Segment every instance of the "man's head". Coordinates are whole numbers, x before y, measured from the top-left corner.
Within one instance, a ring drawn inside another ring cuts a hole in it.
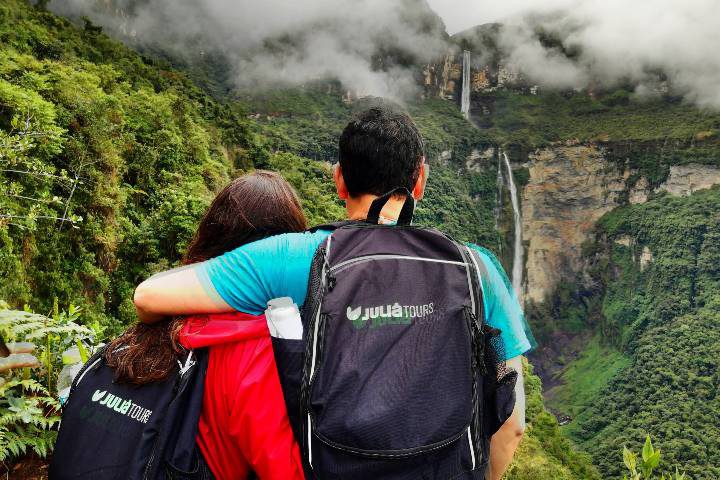
[[[398,187],[405,187],[418,199],[422,197],[426,178],[424,163],[424,151],[422,138],[412,119],[406,114],[386,106],[376,106],[358,114],[345,128],[339,141],[339,168],[336,172],[336,181],[340,197],[345,200],[349,198],[356,199],[367,195],[380,196]]]

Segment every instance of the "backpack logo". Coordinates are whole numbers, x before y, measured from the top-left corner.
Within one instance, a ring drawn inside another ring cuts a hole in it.
[[[111,410],[126,416],[141,423],[147,423],[153,412],[136,404],[130,400],[125,400],[104,390],[96,390],[92,396],[92,401],[97,402],[101,405],[105,406]]]
[[[346,312],[346,316],[356,329],[360,329],[369,323],[372,329],[386,325],[408,325],[412,323],[414,319],[427,317],[434,312],[434,303],[419,305],[402,306],[397,302],[392,305],[365,307],[360,306],[356,307],[348,306]]]
[[[362,308],[361,306],[354,309],[351,308],[353,307],[348,306],[346,314],[348,319],[353,322],[358,320],[361,316],[362,312]]]

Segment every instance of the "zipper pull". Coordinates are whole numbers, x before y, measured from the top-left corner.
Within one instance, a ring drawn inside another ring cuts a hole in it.
[[[337,281],[335,276],[334,276],[330,273],[328,273],[327,278],[327,291],[330,292],[335,288],[336,284]]]

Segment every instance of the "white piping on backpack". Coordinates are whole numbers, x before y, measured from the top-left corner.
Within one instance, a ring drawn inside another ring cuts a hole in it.
[[[96,359],[93,363],[86,368],[85,369],[77,380],[75,384],[76,386],[80,383],[87,372],[91,369],[101,360],[102,360],[102,357]]]
[[[482,301],[484,302],[485,297],[484,290],[482,283],[482,279],[479,266],[471,249],[467,246],[465,246],[477,275],[479,285],[482,295]],[[468,426],[468,438],[472,462],[472,469],[474,470],[476,466],[476,462],[471,426]],[[476,311],[475,298],[474,292],[470,275],[470,268],[467,268],[468,278],[470,289],[473,315],[477,315]],[[484,316],[487,309],[483,309]]]
[[[467,278],[471,301],[471,310],[474,316],[476,314],[476,309],[474,289],[472,283],[471,270],[471,266],[467,264],[464,264],[466,268]],[[472,259],[472,254],[467,246],[465,247],[468,251]]]
[[[468,429],[468,437],[471,456],[472,462],[472,470],[474,470],[476,466],[476,461],[473,443],[473,439],[472,435],[471,426],[469,426]]]
[[[475,267],[482,296],[483,304],[485,300],[485,293],[482,281],[482,277],[480,268],[474,255],[469,246],[464,247],[467,249],[474,266]],[[486,321],[487,319],[487,309],[484,308],[484,316],[483,320]]]
[[[376,260],[394,259],[401,260],[412,260],[456,265],[461,266],[467,265],[464,262],[418,257],[400,255],[380,254],[369,255],[351,259],[339,263],[331,267],[330,271],[335,271],[345,266],[357,263],[363,263],[367,261]]]

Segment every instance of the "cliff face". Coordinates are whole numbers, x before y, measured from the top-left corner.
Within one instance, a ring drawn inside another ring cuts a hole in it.
[[[542,149],[530,154],[528,159],[529,181],[522,194],[523,240],[526,246],[526,282],[524,287],[525,299],[537,303],[542,302],[560,281],[572,277],[573,273],[581,271],[581,245],[587,239],[596,221],[603,215],[617,206],[622,193],[625,189],[625,174],[604,158],[600,149],[594,145],[579,145]]]
[[[558,145],[538,150],[529,154],[523,166],[529,170],[529,180],[522,192],[523,243],[526,247],[526,273],[523,291],[525,302],[542,303],[561,281],[579,281],[583,266],[581,245],[590,238],[595,224],[604,214],[625,203],[644,203],[653,195],[664,192],[674,195],[685,195],[720,184],[720,166],[692,164],[671,166],[668,179],[653,190],[647,178],[638,177],[639,172],[613,158],[611,145],[589,143],[576,145]]]
[[[670,173],[666,182],[657,189],[660,191],[666,191],[672,195],[683,196],[689,195],[696,191],[709,188],[720,183],[720,167],[709,165],[689,164],[670,167]]]

